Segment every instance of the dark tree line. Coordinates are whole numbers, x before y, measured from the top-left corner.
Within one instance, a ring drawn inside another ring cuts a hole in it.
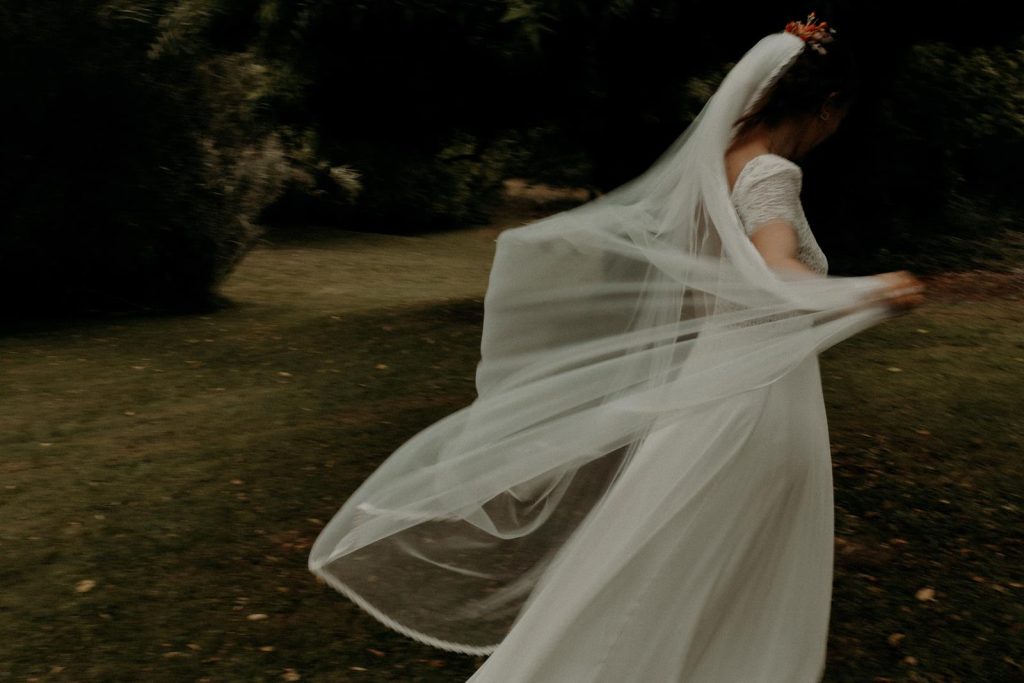
[[[730,67],[757,39],[814,9],[858,47],[867,91],[837,136],[805,161],[805,206],[837,273],[912,260],[923,268],[970,265],[1024,217],[1016,160],[1024,150],[1024,26],[996,18],[971,16],[966,3],[937,5],[920,2],[716,3],[679,0],[8,0],[0,0],[0,112],[9,124],[0,177],[0,274],[14,311],[203,304],[269,225],[318,223],[396,232],[452,227],[485,221],[506,176],[610,189],[641,172],[683,130]]]

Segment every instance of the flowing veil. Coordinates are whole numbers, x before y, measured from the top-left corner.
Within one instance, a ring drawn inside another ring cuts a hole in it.
[[[480,360],[476,372],[477,400],[407,439],[348,499],[315,541],[308,563],[312,571],[388,627],[438,648],[472,654],[493,653],[559,551],[612,487],[648,433],[704,406],[718,404],[777,380],[803,360],[893,314],[876,294],[882,283],[874,277],[798,277],[769,269],[747,236],[730,198],[724,156],[739,117],[752,107],[806,45],[801,38],[782,31],[763,38],[740,59],[692,123],[642,175],[587,204],[500,233],[485,298]],[[678,449],[693,461],[715,456],[705,434],[695,434]]]

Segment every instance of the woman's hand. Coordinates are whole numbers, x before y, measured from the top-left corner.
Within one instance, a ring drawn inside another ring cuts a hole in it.
[[[880,297],[894,310],[902,312],[908,311],[914,307],[924,303],[924,287],[923,283],[906,270],[879,274],[874,277],[884,281],[885,285],[880,291],[872,294],[872,298]]]

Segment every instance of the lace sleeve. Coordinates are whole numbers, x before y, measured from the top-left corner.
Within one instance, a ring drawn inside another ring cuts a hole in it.
[[[735,201],[737,212],[743,223],[746,232],[749,236],[760,226],[773,220],[786,220],[797,229],[801,214],[800,195],[802,176],[798,167],[774,166],[759,168],[737,194]]]

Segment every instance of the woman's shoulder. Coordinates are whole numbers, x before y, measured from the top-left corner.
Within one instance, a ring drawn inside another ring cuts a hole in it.
[[[760,180],[773,177],[779,181],[799,185],[802,179],[802,170],[799,165],[787,158],[773,153],[761,153],[748,160],[741,169],[733,187],[733,193],[737,193],[741,188],[749,186]]]
[[[753,157],[744,165],[744,170],[750,169],[750,173],[758,173],[764,175],[769,175],[780,172],[788,172],[798,176],[802,176],[802,170],[800,166],[791,160],[785,157],[774,153],[766,152]]]

